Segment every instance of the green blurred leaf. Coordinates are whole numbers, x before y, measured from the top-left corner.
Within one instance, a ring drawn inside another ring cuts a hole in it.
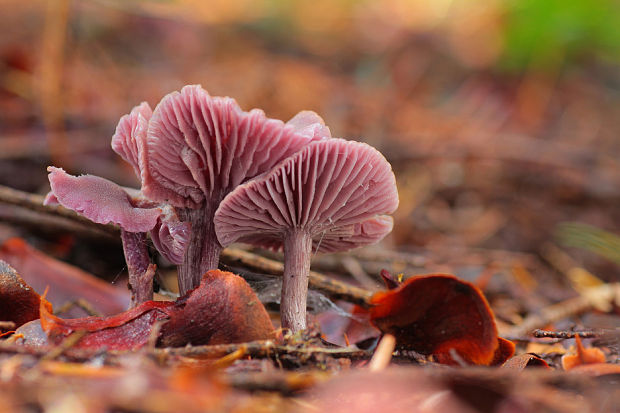
[[[620,237],[614,234],[592,226],[580,223],[561,223],[557,229],[557,237],[563,245],[580,248],[593,252],[606,258],[620,265]]]
[[[528,67],[539,69],[555,69],[566,64],[571,64],[585,57],[595,56],[620,62],[620,2],[613,0],[508,0],[506,8],[504,36],[505,48],[501,65],[504,69],[520,71]]]

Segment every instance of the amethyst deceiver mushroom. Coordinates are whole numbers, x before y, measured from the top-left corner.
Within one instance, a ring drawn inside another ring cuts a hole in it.
[[[149,260],[146,247],[146,231],[150,232],[155,247],[168,259],[179,266],[179,290],[182,295],[199,285],[202,273],[217,268],[221,248],[213,227],[213,215],[223,197],[241,183],[265,172],[312,141],[330,137],[329,130],[317,114],[309,111],[300,112],[288,124],[269,118],[259,109],[243,112],[233,99],[225,97],[212,97],[197,84],[165,96],[153,112],[147,103],[143,103],[121,118],[112,141],[112,148],[132,166],[141,183],[141,191],[124,188],[102,178],[89,175],[73,177],[56,168],[49,168],[52,191],[48,200],[56,201],[98,223],[112,222],[121,226],[124,249],[129,270],[131,291],[145,291],[135,298],[134,304],[144,301],[142,297],[152,291],[152,283],[146,278]]]
[[[215,229],[221,244],[225,246],[237,241],[273,249],[283,248],[285,260],[281,301],[282,326],[295,332],[304,329],[306,324],[306,301],[311,255],[315,252],[329,252],[342,251],[377,242],[391,231],[393,223],[392,218],[386,215],[394,211],[398,205],[398,196],[393,172],[390,165],[381,153],[367,144],[339,139],[327,139],[310,144],[294,155],[283,161],[271,171],[238,187],[223,200],[215,215]]]
[[[215,233],[213,219],[215,212],[223,198],[240,184],[256,176],[271,170],[279,162],[297,152],[312,141],[329,137],[329,130],[318,115],[312,112],[302,112],[292,119],[289,126],[280,121],[267,118],[262,110],[254,109],[248,112],[243,112],[233,99],[226,97],[211,97],[201,86],[192,85],[165,96],[155,109],[148,125],[145,154],[147,168],[142,170],[142,191],[149,199],[173,205],[181,220],[191,224],[191,234],[183,262],[179,267],[179,286],[182,294],[197,286],[203,273],[218,266],[219,255],[222,248]]]
[[[60,168],[48,167],[51,191],[46,199],[45,204],[58,203],[77,212],[95,222],[104,224],[112,222],[120,226],[124,253],[128,269],[130,289],[132,293],[131,306],[153,299],[152,281],[156,269],[150,262],[147,246],[146,232],[150,232],[154,244],[163,256],[172,262],[178,263],[182,261],[189,236],[189,224],[181,222],[174,211],[170,206],[156,203],[144,197],[140,191],[122,187],[106,179],[92,175],[72,176]],[[122,117],[112,139],[112,148],[132,166],[139,179],[145,167],[144,151],[148,121],[153,113],[146,102],[134,108],[131,113]]]

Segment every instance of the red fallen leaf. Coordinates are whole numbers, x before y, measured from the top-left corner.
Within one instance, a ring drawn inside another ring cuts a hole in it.
[[[274,331],[271,321],[264,307],[254,292],[244,279],[232,273],[218,270],[210,270],[203,276],[200,286],[175,302],[175,308],[180,308],[179,311],[171,312],[169,321],[161,327],[160,346],[181,346],[191,343],[195,345],[202,344],[218,344],[242,342],[271,338]]]
[[[489,365],[494,366],[501,366],[514,355],[515,351],[515,345],[512,341],[505,339],[501,337],[498,337],[498,346],[495,352],[493,359]]]
[[[0,259],[0,321],[11,321],[15,324],[15,328],[35,319],[39,318],[39,308],[41,301],[40,297],[20,276],[13,268]]]
[[[525,353],[512,357],[505,362],[502,367],[518,370],[522,370],[526,368],[530,368],[534,367],[539,368],[550,369],[548,363],[541,358],[534,354],[530,353]]]
[[[432,355],[438,362],[446,364],[458,364],[462,361],[468,363],[481,365],[500,364],[513,354],[514,348],[505,340],[500,343],[493,315],[487,302],[480,290],[474,285],[447,274],[435,274],[422,276],[411,277],[398,287],[387,291],[376,293],[370,300],[373,306],[370,310],[371,322],[383,332],[393,334],[396,338],[399,347],[408,348],[423,354]]]
[[[118,313],[128,308],[130,299],[129,291],[115,287],[80,269],[52,258],[31,247],[22,238],[12,238],[0,245],[0,259],[4,260],[17,269],[25,281],[36,291],[43,292],[49,285],[50,293],[48,300],[55,306],[59,306],[76,299],[82,298],[89,302],[96,310],[106,315]]]
[[[53,315],[45,305],[41,304],[41,325],[52,343],[58,343],[75,331],[86,331],[85,335],[76,343],[75,348],[95,348],[104,347],[117,350],[137,349],[147,343],[153,326],[158,320],[167,320],[161,327],[158,346],[173,346],[232,343],[271,338],[274,331],[267,312],[245,280],[234,274],[217,270],[212,270],[204,274],[199,286],[174,302],[149,301],[122,313],[107,317],[89,317],[74,319],[62,319]]]
[[[563,369],[565,370],[569,370],[581,365],[600,363],[605,363],[606,359],[604,354],[599,348],[585,348],[582,343],[579,335],[575,335],[577,354],[573,355],[564,355],[561,360]]]

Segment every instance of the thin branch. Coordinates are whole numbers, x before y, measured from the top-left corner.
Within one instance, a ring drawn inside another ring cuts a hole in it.
[[[44,214],[56,217],[67,219],[107,236],[120,237],[120,230],[115,226],[110,224],[106,225],[97,224],[84,217],[79,215],[73,211],[58,205],[43,205],[45,197],[21,191],[15,189],[0,185],[0,203],[17,206],[17,207]]]
[[[368,306],[372,292],[331,278],[323,274],[312,271],[310,271],[309,282],[310,287],[316,289],[323,291],[334,297],[339,298],[364,306]],[[228,248],[223,250],[220,256],[220,260],[228,265],[245,267],[256,271],[268,274],[279,275],[283,275],[283,264],[243,250],[235,248]]]
[[[533,336],[537,338],[549,338],[570,339],[578,336],[582,338],[594,338],[599,337],[597,333],[590,331],[574,332],[576,331],[553,331],[537,329],[532,332]]]

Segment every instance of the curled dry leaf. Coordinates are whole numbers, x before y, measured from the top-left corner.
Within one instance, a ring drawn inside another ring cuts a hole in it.
[[[60,306],[68,302],[81,298],[87,301],[99,312],[106,315],[118,313],[125,310],[129,305],[129,293],[124,289],[115,287],[78,268],[52,258],[28,245],[22,238],[12,238],[0,245],[0,259],[5,260],[18,270],[23,279],[36,291],[41,292],[49,285],[50,293],[47,298],[55,306]]]
[[[578,334],[575,338],[577,354],[567,354],[563,356],[561,360],[563,369],[568,370],[572,369],[578,366],[599,363],[605,363],[606,360],[605,355],[599,348],[585,348]]]
[[[397,288],[375,294],[371,299],[370,321],[384,333],[394,334],[399,347],[411,349],[423,354],[432,355],[438,362],[446,364],[457,364],[464,363],[482,365],[501,364],[514,353],[514,345],[507,340],[498,338],[494,318],[488,303],[479,289],[472,284],[458,279],[454,276],[445,274],[434,274],[409,278]]]
[[[10,321],[14,323],[14,327],[18,327],[28,322],[39,318],[39,308],[41,300],[39,295],[26,283],[14,269],[5,262],[0,259],[0,321]]]
[[[75,331],[86,331],[85,335],[75,344],[76,348],[94,348],[105,347],[109,349],[124,350],[140,348],[148,342],[153,327],[159,320],[164,321],[159,334],[159,346],[173,346],[232,343],[271,338],[274,330],[266,311],[247,283],[240,277],[234,274],[217,270],[212,270],[203,275],[200,285],[175,302],[148,301],[120,314],[108,317],[88,317],[76,319],[62,319],[51,314],[49,307],[41,304],[41,326],[53,343],[59,343]]]
[[[526,368],[534,368],[532,367],[548,369],[550,368],[547,362],[535,354],[531,353],[525,353],[512,357],[505,362],[502,367],[518,370],[522,370]]]

